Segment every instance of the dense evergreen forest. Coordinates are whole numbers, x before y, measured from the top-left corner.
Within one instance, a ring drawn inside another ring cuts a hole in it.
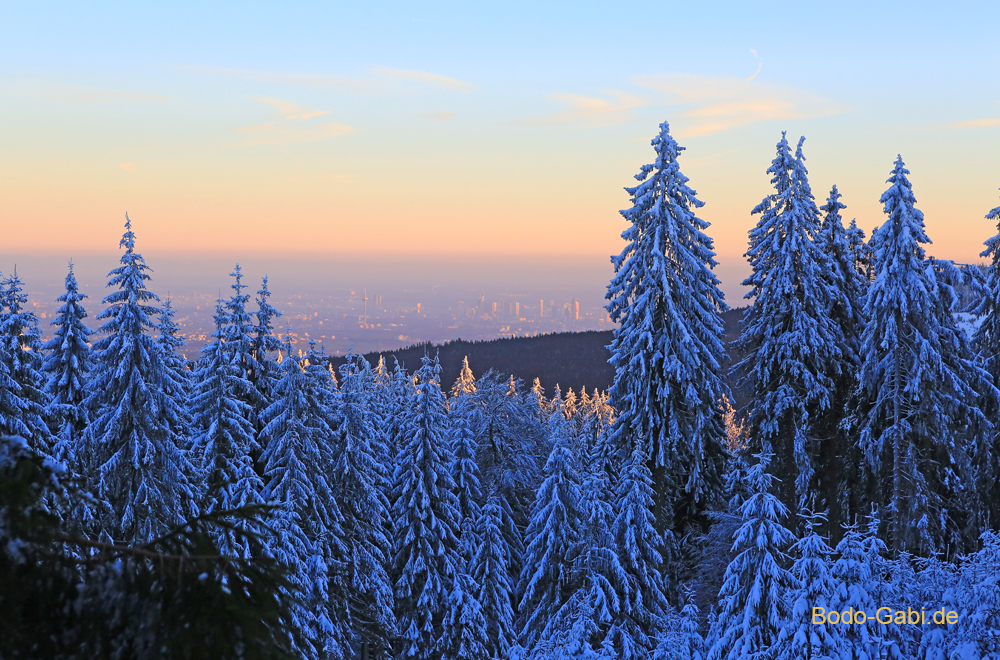
[[[964,267],[925,255],[928,237],[901,157],[895,161],[882,198],[887,219],[866,241],[834,185],[822,207],[813,200],[801,139],[793,150],[783,134],[769,168],[773,189],[756,208],[747,252],[751,306],[734,313],[723,300],[701,202],[678,167],[679,147],[664,122],[653,141],[655,161],[642,167],[623,215],[629,224],[607,293],[614,334],[533,338],[530,343],[454,344],[384,356],[332,358],[313,346],[303,351],[276,339],[266,277],[254,296],[236,265],[230,295],[216,302],[214,337],[192,365],[183,360],[169,301],[159,302],[127,216],[120,265],[111,272],[94,328],[70,266],[52,339],[44,342],[16,272],[2,281],[0,312],[0,658],[329,658],[453,660],[591,658],[686,660],[927,658],[1000,659],[1000,233],[986,242],[985,267]],[[1000,227],[1000,206],[985,216]]]

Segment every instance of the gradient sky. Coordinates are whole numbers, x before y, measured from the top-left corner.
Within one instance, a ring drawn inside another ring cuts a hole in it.
[[[863,2],[449,3],[18,3],[0,2],[0,227],[4,253],[78,254],[115,251],[125,210],[132,216],[144,254],[340,254],[345,253],[590,255],[603,261],[622,248],[620,210],[629,204],[623,188],[653,155],[649,142],[664,119],[685,148],[680,165],[703,201],[724,273],[741,270],[751,209],[770,190],[766,171],[782,129],[794,140],[803,134],[813,190],[821,204],[833,182],[866,233],[883,220],[878,200],[897,152],[906,160],[936,256],[975,262],[983,240],[995,231],[982,216],[999,202],[1000,165],[1000,58],[996,38],[1000,3]]]

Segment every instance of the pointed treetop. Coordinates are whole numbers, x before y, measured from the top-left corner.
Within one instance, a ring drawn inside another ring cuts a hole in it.
[[[1000,205],[999,207],[994,208],[986,214],[986,219],[994,220],[998,220],[998,229],[1000,229]]]
[[[239,284],[241,280],[242,276],[242,272],[241,265],[237,262],[234,266],[234,272],[229,275],[236,278],[237,284],[231,286],[235,288],[242,285]]]
[[[899,200],[907,202],[911,205],[916,203],[912,190],[912,186],[906,175],[910,174],[900,155],[898,155],[890,176],[885,182],[892,184],[883,194],[879,201],[884,204],[884,212],[891,215],[895,211]],[[923,220],[923,213],[916,211],[915,217],[921,221]]]
[[[837,185],[835,183],[832,188],[826,204],[819,209],[827,214],[823,224],[826,225],[834,218],[840,219],[839,211],[848,207],[839,201],[842,196],[839,192]]]
[[[462,366],[459,376],[453,386],[451,392],[452,397],[460,396],[464,394],[471,394],[476,392],[475,377],[469,365],[468,356],[464,356]]]
[[[135,243],[135,236],[132,230],[130,219],[126,211],[125,216],[125,231],[120,242],[119,246],[125,248],[129,252],[134,251]]]

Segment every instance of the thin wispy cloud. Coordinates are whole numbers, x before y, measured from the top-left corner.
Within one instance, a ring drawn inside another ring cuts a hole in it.
[[[398,80],[428,84],[442,88],[460,91],[469,91],[476,88],[474,84],[446,76],[423,71],[376,66],[372,68],[372,72],[379,77],[390,80]]]
[[[285,120],[307,120],[312,118],[329,114],[329,110],[309,110],[304,107],[297,104],[279,99],[266,97],[254,97],[254,99],[270,106]]]
[[[282,145],[308,143],[326,140],[355,132],[354,128],[348,125],[336,122],[322,122],[310,121],[331,113],[326,110],[311,110],[292,102],[270,97],[254,97],[255,100],[271,107],[282,120],[237,127],[233,129],[247,138],[238,144],[242,146],[265,145]]]
[[[678,137],[697,137],[715,134],[756,123],[775,120],[801,119],[840,113],[846,110],[832,101],[794,88],[760,82],[753,77],[743,78],[672,73],[638,77],[632,82],[646,89],[663,95],[664,104],[688,106],[673,115]]]
[[[130,172],[134,172],[135,170],[135,163],[122,163],[121,165],[120,163],[120,168],[126,171]]]
[[[238,127],[233,130],[245,136],[244,140],[238,143],[242,146],[271,145],[283,145],[309,143],[322,141],[337,137],[354,133],[355,129],[349,125],[333,122],[327,122],[304,124],[270,122],[261,124]]]
[[[958,129],[983,128],[994,127],[1000,126],[1000,118],[983,118],[981,119],[971,120],[954,123],[948,126],[949,128]]]
[[[431,112],[419,114],[418,117],[433,122],[439,123],[444,122],[454,117],[456,113],[449,111],[434,111],[436,112]]]
[[[597,97],[574,94],[553,94],[548,98],[569,106],[569,111],[523,119],[515,123],[530,125],[562,125],[593,128],[609,126],[627,122],[630,118],[630,110],[647,105],[647,101],[637,96],[622,92],[609,91],[604,93],[608,98]]]

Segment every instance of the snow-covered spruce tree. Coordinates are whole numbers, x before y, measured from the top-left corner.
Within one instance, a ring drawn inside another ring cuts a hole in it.
[[[459,375],[452,387],[451,392],[451,397],[458,397],[464,394],[473,394],[476,390],[475,377],[469,365],[468,356],[464,356],[462,366]]]
[[[875,583],[882,579],[880,567],[872,555],[863,535],[858,530],[856,525],[846,526],[845,532],[836,547],[837,558],[831,570],[835,590],[830,600],[830,610],[841,612],[851,609],[856,612],[873,613],[881,604],[874,601],[872,593]],[[843,626],[839,650],[841,660],[873,660],[879,657],[880,635],[875,622],[864,625]]]
[[[861,361],[860,352],[864,323],[863,308],[868,286],[867,276],[859,268],[859,250],[863,249],[863,232],[860,245],[856,243],[859,231],[853,223],[851,232],[844,228],[840,212],[847,206],[840,202],[841,195],[834,184],[825,205],[819,208],[824,214],[820,232],[816,239],[819,248],[829,259],[830,268],[827,274],[831,295],[829,313],[843,342],[839,369],[834,369],[830,375],[833,380],[830,405],[823,417],[812,424],[812,433],[824,447],[819,462],[821,468],[816,475],[821,497],[828,513],[819,519],[822,531],[838,539],[844,523],[860,514],[864,495],[862,456],[854,439],[856,435],[845,424],[852,396],[856,392]]]
[[[747,471],[746,480],[749,496],[740,508],[743,522],[734,538],[733,548],[737,554],[727,569],[722,588],[719,593],[720,611],[714,625],[716,629],[712,635],[714,642],[709,654],[709,660],[742,660],[764,656],[777,641],[782,627],[790,612],[790,596],[795,584],[794,577],[783,567],[787,558],[785,550],[796,537],[780,523],[788,511],[772,492],[773,476],[768,473],[769,455],[759,454],[757,462]]]
[[[1000,205],[987,213],[986,219],[997,222],[997,234],[985,242],[986,249],[979,256],[990,259],[986,269],[986,283],[979,303],[972,311],[982,319],[976,334],[976,340],[992,385],[1000,389]],[[982,495],[995,492],[1000,486],[1000,430],[995,428],[989,435],[989,449],[984,456],[976,456],[976,491]],[[1000,497],[987,497],[983,507],[985,527],[991,529],[1000,528]],[[995,398],[987,395],[981,403],[982,411],[995,420],[1000,414],[1000,406]]]
[[[532,508],[530,520],[525,535],[525,548],[522,571],[518,591],[520,597],[518,626],[523,646],[530,650],[549,630],[550,622],[573,594],[573,580],[570,574],[570,557],[581,541],[580,482],[569,439],[566,435],[559,435],[547,461],[544,471],[545,478],[539,489]]]
[[[981,537],[982,549],[964,558],[959,575],[959,580],[954,592],[960,614],[958,623],[951,635],[955,658],[962,660],[967,658],[975,660],[997,660],[1000,656],[1000,534],[988,530]]]
[[[642,607],[634,607],[638,598],[637,585],[621,561],[615,537],[616,511],[612,503],[614,495],[606,472],[600,468],[582,472],[583,479],[578,507],[580,538],[569,554],[568,581],[564,588],[572,595],[549,622],[547,637],[569,653],[577,644],[594,649],[602,649],[623,660],[645,656],[650,647],[655,645],[643,624]],[[572,432],[572,427],[564,424],[563,431]],[[589,617],[589,621],[581,621],[580,617]]]
[[[755,301],[744,314],[743,329],[737,345],[746,355],[736,367],[752,399],[747,412],[747,437],[754,451],[774,452],[773,472],[783,476],[778,496],[787,509],[809,508],[822,511],[830,505],[825,496],[837,487],[820,488],[818,476],[829,474],[822,448],[826,431],[815,424],[828,416],[835,401],[835,380],[843,372],[845,345],[840,325],[831,316],[831,301],[836,298],[830,283],[831,265],[822,245],[819,213],[810,190],[802,150],[804,138],[800,138],[794,157],[783,132],[774,160],[768,170],[774,190],[751,212],[762,217],[751,231],[746,256],[754,272],[742,284],[751,288],[746,297]]]
[[[449,610],[449,599],[460,571],[460,558],[458,552],[458,504],[449,470],[451,459],[447,446],[445,400],[439,384],[439,363],[425,356],[417,376],[416,393],[411,400],[402,436],[403,442],[396,464],[393,495],[395,607],[398,624],[397,656],[401,658],[427,659],[436,658],[443,624]]]
[[[718,281],[711,269],[716,265],[712,240],[702,232],[710,225],[694,214],[704,203],[697,199],[676,161],[681,151],[664,121],[652,142],[657,158],[634,177],[642,183],[627,189],[633,205],[620,213],[632,225],[621,234],[628,246],[612,260],[616,272],[607,290],[607,312],[616,324],[610,360],[616,371],[610,402],[619,413],[612,431],[616,448],[626,457],[639,446],[649,462],[655,490],[654,509],[658,534],[672,528],[680,539],[690,527],[705,525],[704,514],[719,489],[725,454],[725,435],[719,402],[728,390],[722,378],[723,347],[721,313],[727,309]]]
[[[666,587],[663,580],[664,544],[662,537],[656,533],[652,511],[653,499],[652,476],[643,459],[642,449],[636,448],[623,469],[615,494],[617,514],[613,527],[614,542],[613,547],[617,549],[620,563],[629,577],[630,588],[623,595],[622,616],[633,638],[641,645],[660,634],[670,608],[665,595]]]
[[[530,408],[538,417],[540,421],[544,421],[547,417],[548,413],[548,401],[545,396],[545,390],[537,376],[533,382],[529,396]]]
[[[833,611],[831,605],[836,596],[836,584],[831,575],[831,557],[833,551],[822,537],[813,529],[818,520],[810,515],[806,519],[803,536],[791,547],[795,559],[790,571],[797,584],[789,595],[792,602],[791,611],[782,628],[773,656],[778,660],[814,660],[835,658],[840,649],[842,625],[827,622],[817,623],[814,617],[814,608],[821,608],[825,612]]]
[[[856,219],[852,219],[846,231],[847,239],[850,251],[854,259],[854,266],[862,281],[866,293],[872,278],[872,251],[870,246],[866,240],[865,232],[857,226]]]
[[[524,547],[521,531],[527,527],[531,508],[540,480],[541,460],[549,454],[548,436],[536,413],[516,392],[510,393],[509,383],[499,374],[490,370],[477,381],[477,391],[472,396],[475,409],[471,418],[473,431],[481,449],[478,456],[483,491],[497,493],[504,521],[501,527],[511,551],[511,579],[516,585],[520,578]]]
[[[162,389],[163,396],[170,398],[171,404],[163,407],[164,420],[177,440],[177,445],[189,450],[191,444],[191,420],[187,410],[192,386],[192,375],[183,356],[177,353],[177,349],[186,345],[185,341],[173,319],[174,313],[169,297],[163,304],[159,312],[159,321],[156,327],[158,334],[156,340],[165,367]]]
[[[281,312],[268,303],[271,295],[268,286],[268,277],[264,275],[256,300],[257,305],[256,320],[253,329],[252,356],[251,367],[246,376],[252,387],[261,397],[259,402],[254,407],[254,418],[256,437],[253,453],[258,473],[264,471],[260,456],[263,449],[265,440],[263,432],[264,423],[262,417],[263,412],[274,400],[274,390],[279,379],[277,358],[280,354],[282,346],[280,341],[273,333],[273,319],[281,316]]]
[[[394,365],[391,375],[388,380],[386,398],[383,404],[384,434],[394,459],[398,457],[398,452],[405,444],[406,419],[411,399],[415,392],[412,382],[404,367],[394,357]]]
[[[705,640],[701,634],[698,609],[694,602],[695,595],[689,587],[685,592],[685,599],[686,603],[666,634],[660,636],[657,648],[652,656],[653,660],[705,660],[708,651]]]
[[[298,592],[295,605],[295,625],[306,639],[302,653],[310,658],[335,657],[346,652],[346,633],[344,624],[330,608],[342,592],[336,580],[329,580],[330,568],[344,559],[342,517],[328,480],[332,471],[323,448],[334,434],[325,421],[324,411],[317,410],[310,389],[309,377],[294,354],[290,343],[286,343],[286,354],[281,365],[280,379],[274,388],[274,402],[263,412],[265,447],[263,455],[265,484],[264,499],[280,507],[273,526],[276,534],[272,547],[276,559],[290,567],[292,581]]]
[[[254,442],[254,429],[250,419],[252,412],[248,405],[234,396],[234,392],[247,385],[238,367],[229,360],[224,343],[226,312],[220,299],[217,304],[215,314],[216,329],[212,341],[203,348],[196,370],[190,408],[194,426],[193,447],[202,470],[205,492],[201,498],[201,509],[206,512],[263,504],[263,483],[254,470],[250,450]],[[226,533],[218,541],[220,548],[228,554],[248,559],[249,548],[240,534]]]
[[[74,464],[76,450],[88,421],[86,410],[82,404],[85,397],[85,387],[91,367],[91,354],[88,339],[93,332],[82,321],[88,316],[81,302],[87,295],[79,292],[71,261],[65,283],[65,292],[56,299],[62,303],[52,324],[56,329],[54,335],[42,348],[46,353],[42,369],[48,376],[45,391],[49,398],[48,416],[55,428],[56,439],[52,455],[58,460]]]
[[[925,554],[965,548],[976,542],[967,526],[966,516],[974,520],[975,512],[960,504],[972,477],[966,429],[988,433],[993,429],[976,404],[981,393],[997,394],[986,373],[972,361],[968,343],[951,314],[957,297],[925,257],[923,244],[929,243],[902,158],[897,158],[887,189],[881,198],[888,219],[872,236],[875,276],[866,299],[865,316],[869,318],[863,338],[863,364],[860,376],[865,416],[859,442],[873,471],[873,488],[876,500],[888,514],[886,535],[894,554],[904,550]]]
[[[511,550],[502,531],[504,520],[500,499],[496,493],[491,493],[483,508],[476,528],[479,545],[471,562],[469,572],[475,584],[479,586],[476,596],[485,617],[487,628],[487,647],[491,658],[506,658],[516,640],[513,609],[514,587],[510,576]]]
[[[347,588],[346,610],[349,614],[351,629],[351,645],[360,658],[381,658],[390,652],[395,622],[393,610],[393,590],[388,570],[392,547],[387,530],[389,523],[389,502],[383,488],[387,466],[378,462],[376,445],[381,439],[372,423],[367,405],[366,363],[363,357],[351,355],[340,369],[342,384],[338,401],[337,424],[332,444],[335,449],[331,486],[344,519],[342,525],[346,559],[343,580]]]
[[[455,488],[455,493],[458,499],[459,527],[461,539],[462,553],[466,560],[471,559],[478,545],[476,526],[481,515],[482,495],[480,472],[476,458],[478,445],[470,423],[474,409],[471,397],[460,395],[450,400],[448,409],[449,427],[449,445],[454,458],[450,469]]]
[[[264,332],[270,333],[270,316],[273,310],[265,300],[269,294],[266,290],[266,280],[261,293],[261,300],[258,312],[258,323],[263,323],[263,327],[255,327],[247,307],[250,299],[249,293],[242,293],[248,287],[242,284],[243,274],[238,262],[230,275],[234,280],[231,286],[233,293],[225,304],[226,323],[222,326],[225,352],[229,360],[237,367],[242,379],[231,395],[249,406],[251,411],[251,422],[257,427],[261,425],[255,418],[270,402],[265,400],[252,378],[258,378],[259,374],[270,367],[273,373],[273,365],[257,364],[257,352],[260,347],[263,354],[261,359],[266,360],[268,351],[274,352],[278,349],[277,338],[265,336]],[[273,387],[273,381],[267,384]],[[254,447],[258,452],[260,447]]]
[[[476,527],[481,514],[482,498],[480,471],[476,458],[478,445],[472,429],[472,417],[476,410],[471,395],[476,392],[475,378],[469,366],[467,355],[463,360],[462,369],[451,390],[451,397],[448,402],[449,434],[449,445],[454,458],[451,471],[459,504],[459,524],[462,553],[467,562],[474,554],[478,545]]]
[[[9,398],[10,413],[4,414],[7,418],[0,429],[0,433],[23,436],[33,450],[47,456],[52,452],[52,438],[46,419],[46,408],[48,401],[45,391],[46,378],[42,372],[42,344],[36,315],[26,310],[28,296],[23,291],[23,282],[16,271],[0,283],[0,360],[4,362],[4,370],[11,382],[0,397]]]
[[[101,301],[108,307],[96,317],[105,322],[98,331],[105,336],[93,344],[95,368],[92,372],[85,404],[94,413],[84,436],[86,458],[82,467],[97,495],[106,505],[98,515],[96,532],[125,543],[141,543],[157,536],[185,518],[195,499],[189,476],[193,471],[185,446],[186,440],[177,434],[177,423],[183,414],[178,401],[173,397],[172,376],[160,346],[149,333],[156,328],[151,317],[160,311],[152,303],[159,298],[145,287],[150,277],[144,258],[135,251],[135,237],[126,214],[125,232],[120,242],[125,251],[120,260],[121,265],[110,272],[108,288],[118,288]]]
[[[374,432],[370,442],[375,460],[382,480],[379,486],[387,501],[392,491],[392,481],[394,470],[394,462],[398,453],[393,446],[390,434],[391,414],[393,410],[390,374],[386,368],[384,359],[381,355],[374,370],[366,359],[357,359],[355,363],[363,380],[365,388],[363,399],[364,408]],[[391,518],[386,518],[386,537],[391,540],[392,535]]]
[[[489,649],[490,641],[487,635],[487,623],[480,605],[475,595],[475,586],[466,574],[461,574],[456,580],[448,597],[447,612],[443,624],[443,629],[439,645],[439,660],[489,660],[490,656]]]

